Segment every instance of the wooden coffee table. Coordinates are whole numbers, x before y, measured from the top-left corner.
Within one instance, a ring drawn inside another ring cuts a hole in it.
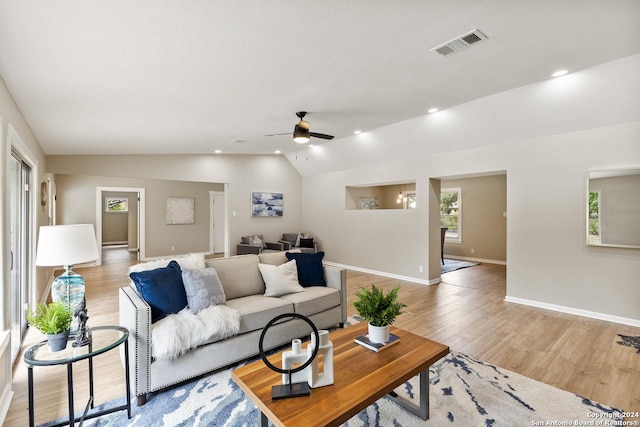
[[[281,384],[281,375],[271,370],[260,360],[236,369],[232,371],[232,378],[261,410],[261,426],[268,426],[267,418],[277,426],[330,426],[341,425],[371,404],[387,394],[406,409],[425,420],[428,418],[428,404],[429,392],[428,369],[435,362],[449,353],[449,347],[397,328],[391,328],[391,332],[399,336],[401,341],[389,348],[377,353],[367,349],[355,343],[353,338],[366,333],[367,326],[365,322],[330,333],[330,338],[334,346],[334,385],[311,389],[310,396],[271,401],[271,386]],[[416,375],[420,375],[420,402],[419,406],[400,398],[392,393],[394,389]],[[269,357],[269,361],[276,366],[281,366],[281,353],[279,352]]]

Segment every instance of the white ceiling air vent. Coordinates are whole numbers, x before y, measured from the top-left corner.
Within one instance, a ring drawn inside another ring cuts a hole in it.
[[[444,56],[447,56],[457,52],[463,50],[472,45],[480,42],[489,38],[477,29],[472,31],[459,36],[452,40],[448,42],[438,46],[429,50],[434,51]]]

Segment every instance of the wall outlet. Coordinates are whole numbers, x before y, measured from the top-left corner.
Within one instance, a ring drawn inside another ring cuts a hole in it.
[[[420,273],[423,273],[424,271],[424,269],[422,265],[420,265],[418,269]]]
[[[175,251],[175,246],[172,246],[171,249],[171,251]]]
[[[473,248],[471,248],[470,251],[473,255],[475,253],[475,249]]]

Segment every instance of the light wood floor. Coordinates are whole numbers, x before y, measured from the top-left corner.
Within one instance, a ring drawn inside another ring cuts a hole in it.
[[[616,344],[618,334],[640,336],[640,328],[636,328],[504,302],[506,273],[504,266],[483,264],[443,275],[443,283],[428,286],[352,271],[348,271],[348,315],[356,314],[351,304],[358,288],[374,284],[388,290],[400,285],[400,299],[408,305],[406,312],[399,317],[395,325],[447,345],[452,349],[551,385],[627,411],[640,411],[640,357],[633,348]],[[86,279],[90,325],[118,324],[118,304],[117,289],[127,281],[127,267],[133,262],[126,252],[114,251],[105,255],[106,264],[97,268],[76,269]],[[36,408],[36,424],[67,415],[66,370],[62,367],[35,367],[34,371]],[[96,402],[101,403],[124,395],[124,376],[117,352],[111,351],[95,359]],[[13,389],[15,393],[5,424],[9,426],[27,426],[28,416],[26,369],[21,354],[14,367]],[[74,365],[76,408],[84,407],[88,386],[87,371],[84,363]],[[38,331],[27,332],[25,347],[43,339]]]

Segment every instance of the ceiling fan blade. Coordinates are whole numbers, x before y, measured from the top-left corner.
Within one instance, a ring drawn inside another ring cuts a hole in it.
[[[286,135],[290,135],[293,133],[291,132],[286,132],[288,133],[271,134],[264,135],[267,136],[277,136]]]
[[[329,140],[333,139],[334,137],[333,135],[323,134],[322,133],[310,132],[310,136],[312,137]]]

